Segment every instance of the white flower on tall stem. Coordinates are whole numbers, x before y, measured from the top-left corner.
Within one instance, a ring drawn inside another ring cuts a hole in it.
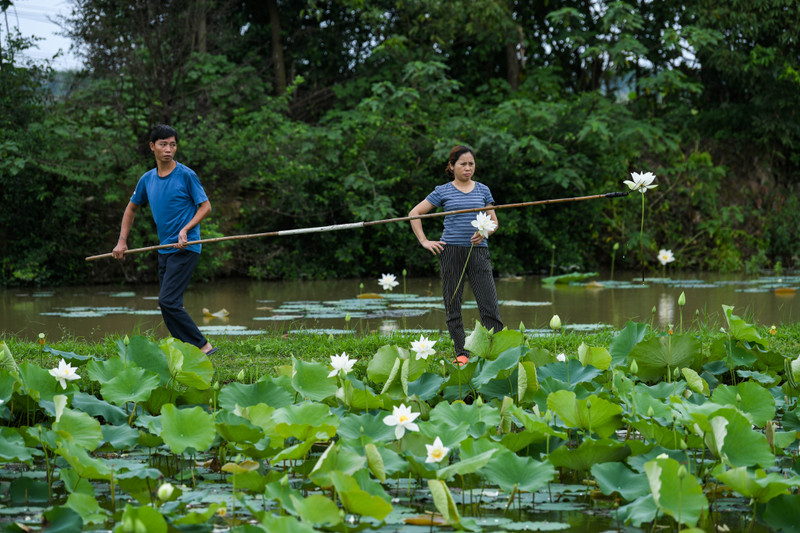
[[[648,190],[658,187],[653,182],[656,177],[652,172],[641,173],[633,172],[631,174],[632,180],[624,180],[623,183],[629,187],[632,191],[637,191],[643,194]]]
[[[357,360],[349,358],[345,352],[340,355],[331,355],[331,363],[332,369],[328,376],[329,377],[335,377],[341,370],[345,375],[350,372],[351,372]]]
[[[650,172],[642,173],[632,172],[631,174],[632,180],[624,180],[623,183],[628,186],[630,190],[640,192],[642,196],[642,208],[640,232],[640,259],[642,267],[642,281],[644,284],[644,265],[643,242],[643,233],[645,206],[644,194],[649,190],[657,187],[653,182],[656,176]]]
[[[419,339],[411,342],[411,348],[416,354],[415,359],[423,359],[427,360],[428,356],[435,354],[435,350],[433,347],[436,342],[429,339],[421,335]]]
[[[385,290],[390,291],[396,286],[400,284],[396,280],[396,276],[393,274],[382,274],[381,278],[378,281],[379,285]]]
[[[63,390],[67,388],[66,381],[71,381],[80,379],[80,376],[74,371],[77,370],[73,367],[62,358],[57,367],[49,370],[50,375],[56,378],[61,385]]]
[[[448,447],[443,446],[441,439],[437,436],[434,441],[433,445],[426,444],[427,454],[426,463],[440,462],[446,457],[450,450]]]
[[[497,225],[492,219],[489,215],[483,212],[479,212],[475,220],[471,221],[471,225],[476,228],[477,233],[481,234],[484,239],[488,238],[490,233],[494,231],[497,227]]]
[[[489,215],[484,212],[479,212],[475,219],[470,223],[484,239],[488,239],[490,233],[494,231],[497,227],[496,223]],[[474,243],[471,244],[465,264],[453,294],[451,297],[450,304],[457,293],[464,275],[472,250],[474,247]]]
[[[566,361],[566,357],[565,353],[562,352],[556,356],[557,361],[560,362],[564,362]]]
[[[399,406],[394,406],[392,414],[385,417],[383,420],[386,425],[395,426],[395,435],[398,440],[402,438],[406,430],[413,431],[419,431],[419,428],[417,424],[413,422],[419,415],[421,413],[412,413],[410,406],[406,406],[404,403]]]
[[[658,259],[662,266],[666,266],[669,263],[673,262],[675,259],[673,254],[671,250],[660,249],[658,253]]]

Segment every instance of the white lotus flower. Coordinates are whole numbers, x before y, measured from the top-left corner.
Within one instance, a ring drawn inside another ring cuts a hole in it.
[[[66,389],[66,381],[71,381],[80,379],[80,376],[76,373],[74,368],[62,358],[57,367],[49,370],[49,373],[58,380],[62,387],[62,389]]]
[[[394,406],[392,414],[385,417],[383,420],[386,425],[395,426],[395,434],[397,439],[401,439],[405,433],[406,429],[410,431],[419,431],[419,428],[417,424],[413,422],[419,415],[421,413],[412,413],[411,408],[402,403],[400,406]]]
[[[344,351],[341,355],[331,355],[331,365],[333,369],[328,375],[328,377],[335,377],[340,371],[344,371],[344,374],[351,372],[357,359],[350,359]]]
[[[411,348],[416,354],[416,359],[423,359],[427,360],[428,356],[435,354],[435,350],[433,347],[436,342],[429,339],[421,335],[419,339],[411,342]]]
[[[561,328],[562,324],[559,315],[555,314],[557,315],[553,315],[549,324],[551,329],[556,330],[562,329]]]
[[[657,257],[659,261],[663,266],[674,261],[675,259],[671,250],[660,249]]]
[[[395,286],[399,285],[399,282],[396,281],[396,276],[393,274],[382,274],[381,278],[378,281],[379,285],[385,290],[391,291]]]
[[[157,490],[157,496],[160,500],[165,501],[169,499],[172,495],[174,491],[174,486],[169,483],[163,483]]]
[[[450,450],[448,447],[444,447],[441,439],[437,436],[433,444],[431,445],[426,444],[427,454],[426,463],[439,462],[446,457]]]
[[[650,172],[642,173],[632,172],[631,174],[632,180],[624,180],[623,183],[629,187],[632,191],[638,191],[644,194],[649,189],[657,187],[653,182],[656,176]]]
[[[490,233],[494,231],[497,227],[497,225],[489,215],[483,212],[479,212],[475,220],[470,223],[475,227],[477,232],[483,236],[484,238],[488,238]]]
[[[565,362],[566,361],[566,357],[565,353],[561,353],[556,356],[557,361],[561,362]]]

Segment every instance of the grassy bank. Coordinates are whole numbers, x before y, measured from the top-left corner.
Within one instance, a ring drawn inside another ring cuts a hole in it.
[[[291,365],[292,357],[306,361],[329,361],[330,356],[346,352],[350,357],[358,360],[354,370],[357,376],[363,377],[370,359],[380,347],[389,344],[407,348],[419,336],[406,333],[381,334],[377,333],[344,335],[294,334],[272,334],[244,337],[212,338],[212,342],[219,350],[212,358],[216,373],[215,379],[223,384],[233,381],[252,382],[265,374],[276,374],[282,365]],[[17,363],[35,361],[45,368],[55,366],[60,357],[44,348],[104,359],[118,354],[118,345],[123,339],[118,336],[108,336],[101,341],[93,342],[69,338],[55,339],[45,338],[43,344],[20,339],[12,335],[0,334],[0,342],[6,343]],[[528,338],[530,348],[541,348],[554,353],[576,354],[581,344],[607,348],[619,330],[610,330],[594,333],[564,331],[556,335]],[[800,324],[784,325],[772,333],[769,328],[756,327],[756,331],[769,342],[770,349],[787,357],[795,358],[800,352]],[[431,359],[431,364],[438,364],[440,358],[454,358],[452,342],[446,333],[432,333],[428,337],[436,341],[437,356]],[[706,353],[714,341],[727,335],[723,329],[694,328],[690,332],[699,339]],[[648,335],[669,335],[668,330],[649,330]],[[160,339],[148,337],[155,342]],[[237,378],[242,370],[244,375]]]

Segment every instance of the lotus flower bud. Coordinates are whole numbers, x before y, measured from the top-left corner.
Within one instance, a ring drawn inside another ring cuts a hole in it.
[[[612,248],[614,252],[618,250],[620,246],[619,242],[615,242],[615,243]]]
[[[678,300],[678,305],[682,307],[685,306],[686,302],[685,292],[682,292],[679,297]]]
[[[481,407],[483,404],[484,403],[481,396],[478,396],[475,401],[474,403],[477,407]]]
[[[635,375],[638,374],[638,370],[639,370],[636,360],[633,360],[630,365],[630,370],[631,374]]]
[[[657,309],[655,305],[652,307],[651,314],[655,315],[657,311]]]
[[[165,501],[169,499],[172,495],[174,491],[174,487],[169,483],[163,483],[157,490],[157,496],[159,500]]]
[[[679,479],[683,479],[687,475],[687,471],[684,465],[682,464],[681,464],[678,469],[677,474]]]
[[[348,325],[349,324],[351,320],[351,316],[349,312],[345,314],[345,321]]]
[[[647,416],[651,418],[654,417],[654,410],[652,406],[648,407]]]
[[[680,448],[683,450],[689,449],[688,448],[688,444],[684,441],[686,440],[680,440],[679,443]]]
[[[551,319],[550,324],[549,324],[551,329],[555,330],[559,330],[561,327],[561,322],[560,318],[556,313]]]
[[[241,369],[237,375],[237,380],[239,381],[243,381],[245,376],[245,374],[244,369]]]

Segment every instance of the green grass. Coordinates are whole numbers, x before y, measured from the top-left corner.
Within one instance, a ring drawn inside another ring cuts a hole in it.
[[[292,357],[303,360],[328,361],[331,355],[346,354],[359,360],[354,370],[357,376],[363,377],[370,359],[380,347],[388,344],[410,348],[411,341],[419,338],[418,334],[395,333],[388,335],[376,333],[347,335],[291,334],[275,333],[250,337],[215,337],[210,340],[220,350],[211,358],[217,373],[215,379],[223,384],[234,380],[250,382],[265,374],[276,374],[280,366],[291,365]],[[608,347],[618,331],[606,330],[598,333],[566,332],[550,337],[536,337],[528,340],[532,348],[543,348],[553,353],[575,354],[581,344]],[[102,359],[118,354],[117,343],[122,339],[118,336],[107,336],[102,341],[92,342],[70,338],[45,339],[45,344],[55,350],[93,356]],[[57,366],[58,358],[44,351],[39,343],[22,340],[12,335],[0,334],[0,341],[7,344],[16,362],[32,361],[46,368]],[[766,327],[756,329],[768,341],[770,349],[786,357],[796,358],[800,352],[800,324],[783,325],[773,336]],[[430,360],[433,365],[440,357],[454,359],[453,345],[447,333],[425,335],[436,341],[437,355]],[[727,336],[722,331],[696,325],[689,331],[699,337],[705,351],[714,340]],[[648,334],[663,335],[665,331],[655,330]],[[236,376],[244,369],[243,379],[239,380]],[[151,341],[161,340],[149,335]]]

